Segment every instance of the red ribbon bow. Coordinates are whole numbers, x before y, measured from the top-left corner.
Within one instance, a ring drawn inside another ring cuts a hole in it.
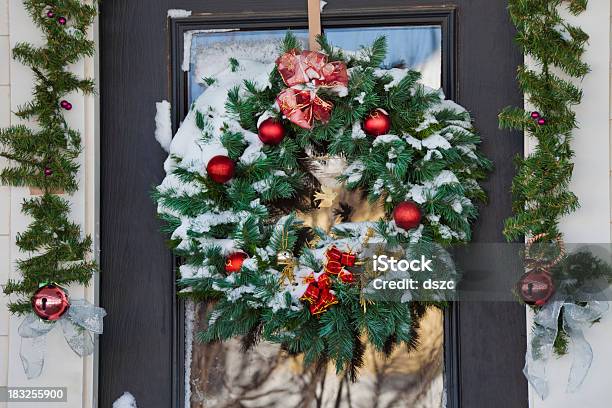
[[[327,62],[327,56],[319,52],[303,51],[299,54],[297,50],[293,50],[279,57],[276,61],[277,68],[284,82],[289,88],[284,89],[276,98],[281,111],[290,121],[303,128],[312,129],[313,118],[323,122],[329,121],[333,105],[317,96],[318,88],[332,88],[339,87],[346,88],[348,84],[348,73],[345,64],[339,61]],[[308,87],[304,84],[313,84]]]

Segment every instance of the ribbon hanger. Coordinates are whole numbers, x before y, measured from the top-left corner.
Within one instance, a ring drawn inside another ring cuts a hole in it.
[[[320,47],[317,41],[317,36],[321,35],[321,5],[320,0],[308,0],[308,16],[309,38],[309,47],[311,51],[319,51]]]

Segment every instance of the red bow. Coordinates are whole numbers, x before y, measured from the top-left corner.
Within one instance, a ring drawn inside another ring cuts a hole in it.
[[[319,88],[332,88],[339,87],[346,88],[348,84],[348,74],[345,64],[339,61],[327,62],[327,55],[318,52],[304,51],[298,54],[297,50],[293,50],[279,57],[276,61],[277,68],[284,82],[289,88],[284,89],[277,97],[277,102],[283,114],[291,121],[302,128],[311,129],[313,118],[326,123],[331,116],[332,104],[323,100],[316,95]],[[304,85],[312,83],[311,88]]]

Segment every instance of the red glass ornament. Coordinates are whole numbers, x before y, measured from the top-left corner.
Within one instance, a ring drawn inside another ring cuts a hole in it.
[[[273,118],[268,118],[261,123],[258,129],[258,134],[259,138],[264,144],[271,145],[278,145],[285,138],[286,131],[282,123],[277,120]]]
[[[214,181],[218,183],[224,183],[228,181],[233,178],[235,170],[235,164],[229,157],[221,155],[217,155],[212,158],[208,163],[206,170],[209,177]]]
[[[44,172],[45,176],[49,177],[50,176],[53,174],[52,168],[51,170],[49,167],[45,167]]]
[[[393,212],[393,218],[397,226],[406,230],[411,229],[417,227],[420,223],[422,216],[421,210],[416,203],[409,201],[398,203]]]
[[[53,18],[55,15],[53,11],[51,10],[47,11],[47,14],[46,14],[48,18]]]
[[[553,280],[549,272],[541,269],[531,271],[523,275],[517,285],[517,290],[522,300],[529,305],[543,306],[551,297],[555,293],[555,288]]]
[[[58,23],[61,25],[65,25],[67,22],[66,18],[64,17],[59,17],[58,19]]]
[[[72,108],[72,104],[65,100],[63,100],[60,102],[60,106],[64,109],[67,110],[71,110]]]
[[[377,136],[385,134],[389,132],[391,125],[391,121],[389,115],[385,110],[378,108],[369,113],[365,119],[363,125],[363,129],[366,134],[373,136]]]
[[[546,124],[546,119],[544,118],[539,118],[537,121],[538,125],[542,125],[541,126]]]
[[[531,112],[531,117],[532,119],[536,119],[540,118],[540,113],[536,111],[532,111],[534,112]]]
[[[34,312],[37,316],[44,320],[55,321],[61,318],[70,307],[68,296],[64,290],[55,284],[49,284],[42,287],[36,291],[31,300],[31,304]]]
[[[244,260],[248,258],[248,255],[243,252],[236,252],[229,255],[226,259],[225,270],[228,274],[231,273],[235,273],[239,271],[242,267]]]

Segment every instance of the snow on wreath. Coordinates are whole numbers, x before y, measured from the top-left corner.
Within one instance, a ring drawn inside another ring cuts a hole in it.
[[[183,294],[216,302],[200,340],[207,342],[242,336],[247,347],[261,339],[280,344],[287,352],[303,355],[305,364],[334,360],[338,372],[346,371],[355,379],[367,341],[380,351],[388,351],[400,344],[415,347],[417,322],[426,307],[439,306],[441,302],[416,302],[408,293],[399,301],[366,301],[364,294],[367,282],[362,262],[368,246],[375,245],[407,253],[426,242],[442,245],[470,241],[472,222],[477,218],[476,202],[486,197],[478,182],[485,177],[492,165],[478,150],[480,140],[465,109],[419,83],[420,73],[400,68],[381,68],[387,49],[385,37],[378,38],[371,46],[352,53],[334,48],[321,36],[319,40],[323,52],[302,51],[296,38],[288,32],[275,62],[228,56],[227,68],[207,81],[208,87],[193,105],[171,143],[165,167],[167,175],[155,193],[160,217],[164,220],[173,251],[184,259],[179,284]]]

